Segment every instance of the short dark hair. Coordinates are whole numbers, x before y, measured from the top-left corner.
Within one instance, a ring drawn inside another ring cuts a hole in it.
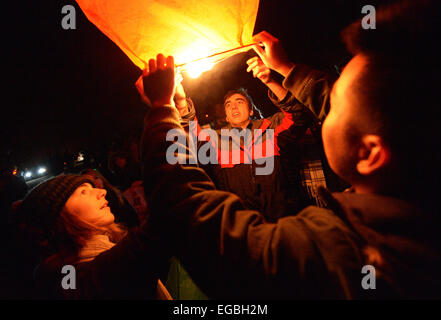
[[[245,88],[239,87],[241,88],[234,89],[227,92],[224,97],[223,102],[225,106],[225,104],[226,100],[230,97],[235,94],[239,94],[241,95],[247,100],[250,107],[250,110],[253,110],[253,114],[252,119],[259,119],[263,118],[261,111],[257,108],[252,99]]]
[[[376,12],[376,29],[363,29],[360,19],[342,31],[342,37],[349,51],[354,55],[363,55],[366,59],[367,63],[353,86],[360,103],[374,125],[372,130],[383,137],[390,146],[402,169],[416,179],[421,180],[423,167],[430,168],[430,175],[439,176],[439,165],[441,161],[439,143],[439,128],[440,114],[439,97],[440,89],[439,76],[441,72],[439,57],[441,56],[439,47],[441,12],[439,1],[419,0],[417,1],[404,1],[380,8]]]

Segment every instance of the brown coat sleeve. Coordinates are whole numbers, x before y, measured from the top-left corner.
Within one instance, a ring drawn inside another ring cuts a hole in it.
[[[323,121],[329,111],[330,105],[329,100],[332,87],[336,79],[332,76],[304,65],[299,64],[293,68],[283,82],[283,86],[292,94],[292,98],[297,100],[313,112],[320,121]]]

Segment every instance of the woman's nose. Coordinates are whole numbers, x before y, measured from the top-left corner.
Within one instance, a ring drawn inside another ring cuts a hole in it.
[[[97,189],[98,191],[98,198],[100,198],[105,197],[105,196],[107,193],[108,192],[104,189],[99,188]]]

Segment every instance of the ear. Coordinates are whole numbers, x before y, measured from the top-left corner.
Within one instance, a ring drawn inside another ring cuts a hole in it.
[[[385,143],[382,138],[376,135],[368,134],[370,135],[364,135],[361,140],[361,145],[358,152],[358,162],[356,166],[358,173],[362,175],[370,175],[374,173],[378,170],[385,167],[390,161],[390,149]]]
[[[253,116],[254,112],[252,108],[251,107],[249,115],[250,117]]]

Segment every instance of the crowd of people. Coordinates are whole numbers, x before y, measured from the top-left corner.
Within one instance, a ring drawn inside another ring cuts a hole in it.
[[[426,0],[401,2],[378,9],[376,16],[376,29],[364,29],[358,20],[342,31],[343,41],[353,56],[338,79],[289,59],[278,39],[264,30],[253,38],[264,46],[254,46],[257,56],[247,61],[247,70],[268,87],[270,100],[280,111],[264,119],[244,88],[227,92],[223,102],[225,117],[224,126],[204,133],[197,123],[195,106],[180,83],[173,57],[160,54],[149,61],[137,85],[143,99],[149,106],[139,147],[139,172],[145,203],[145,215],[140,215],[124,190],[130,186],[124,179],[131,173],[124,173],[116,187],[94,170],[56,176],[35,187],[14,206],[11,255],[20,256],[20,288],[27,288],[27,298],[85,299],[120,298],[171,299],[165,284],[172,256],[182,266],[203,294],[196,295],[213,299],[266,299],[325,298],[338,299],[441,298],[441,238],[439,230],[441,223],[436,195],[439,190],[441,157],[438,139],[440,113],[435,94],[439,92],[440,52],[436,43],[440,32],[440,3]],[[72,265],[76,269],[75,289],[64,289],[62,267]],[[364,266],[371,266],[376,273],[368,288],[362,284]],[[125,167],[124,159],[117,154],[113,158],[115,172]],[[274,81],[270,72],[278,72],[284,79],[283,84]],[[271,171],[258,174],[271,161]],[[170,162],[170,149],[175,160]],[[168,139],[172,131],[176,139]]]

